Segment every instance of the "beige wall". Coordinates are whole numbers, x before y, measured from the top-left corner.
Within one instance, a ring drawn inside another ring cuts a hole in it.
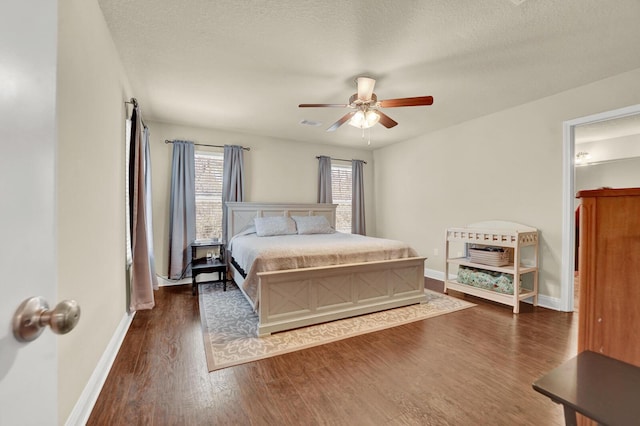
[[[538,228],[541,234],[541,284],[540,293],[556,300],[560,295],[562,232],[562,123],[566,120],[640,103],[640,69],[461,124],[376,151],[374,155],[376,164],[375,189],[377,226],[380,236],[390,236],[407,241],[423,255],[428,256],[426,267],[439,272],[444,272],[444,232],[447,227],[460,226],[479,221],[497,219],[518,222]],[[439,249],[439,256],[434,256],[434,249]]]
[[[365,194],[367,230],[368,235],[376,235],[373,192],[373,180],[374,168],[372,152],[364,149],[353,149],[325,146],[258,136],[156,122],[146,122],[151,132],[151,154],[152,158],[154,243],[157,273],[163,276],[167,276],[170,177],[172,153],[172,145],[164,143],[165,139],[171,140],[176,139],[190,140],[199,143],[219,145],[236,144],[251,148],[244,156],[246,177],[245,186],[246,201],[261,202],[294,202],[315,203],[317,195],[317,155],[325,155],[345,159],[360,159],[368,162],[365,168]],[[202,147],[195,147],[199,149],[207,149]]]
[[[124,156],[124,123],[126,111],[123,101],[129,98],[131,92],[118,56],[96,0],[65,0],[59,2],[59,38],[57,104],[58,124],[57,205],[58,245],[58,291],[60,300],[70,298],[78,301],[82,310],[80,321],[73,333],[59,337],[59,424],[63,424],[71,412],[126,311],[125,283]]]
[[[596,189],[604,186],[616,188],[635,187],[640,187],[640,157],[623,159],[602,163],[578,167],[575,170],[575,184],[576,190]],[[576,202],[580,203],[577,198]]]

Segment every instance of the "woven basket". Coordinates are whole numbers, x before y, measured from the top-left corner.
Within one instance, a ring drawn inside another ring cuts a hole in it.
[[[469,250],[471,262],[493,266],[504,266],[510,264],[510,254],[509,250],[505,249],[504,251],[491,251],[487,250],[470,248]]]

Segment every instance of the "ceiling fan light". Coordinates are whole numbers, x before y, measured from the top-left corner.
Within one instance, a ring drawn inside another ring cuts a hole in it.
[[[366,128],[371,127],[378,123],[380,119],[380,115],[375,111],[371,110],[366,112],[366,124],[367,124]]]
[[[359,110],[353,115],[348,124],[355,127],[360,128],[364,128],[362,127],[365,122],[365,116],[363,111]]]
[[[379,115],[376,111],[372,110],[367,111],[359,110],[352,117],[349,121],[349,124],[354,127],[361,129],[369,128],[377,124],[380,119]]]

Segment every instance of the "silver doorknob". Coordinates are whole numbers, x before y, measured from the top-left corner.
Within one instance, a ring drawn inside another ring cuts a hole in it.
[[[49,304],[41,297],[33,297],[22,302],[15,313],[13,319],[13,332],[16,339],[22,342],[34,341],[43,331],[48,324],[54,333],[59,334],[65,334],[72,330],[78,323],[80,315],[80,308],[77,302],[73,300],[65,300],[59,303],[53,310],[49,310]]]

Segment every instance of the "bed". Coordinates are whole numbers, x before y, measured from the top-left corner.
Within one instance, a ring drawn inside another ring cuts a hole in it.
[[[426,302],[424,291],[424,257],[419,257],[408,245],[392,240],[374,239],[374,245],[389,242],[390,246],[383,249],[384,254],[377,254],[368,248],[360,252],[353,248],[330,249],[331,235],[323,233],[311,235],[280,235],[258,236],[252,228],[262,218],[282,218],[302,220],[306,217],[315,222],[315,216],[322,216],[330,226],[335,227],[335,204],[234,203],[230,201],[227,205],[227,258],[229,262],[229,273],[259,316],[258,335],[266,335],[276,332],[413,304]],[[296,249],[275,247],[275,261],[262,259],[260,254],[243,252],[241,240],[249,248],[272,241],[284,244],[284,240],[304,241]],[[313,255],[309,252],[311,246],[315,246],[311,239],[316,238],[321,241],[317,244],[320,252]],[[362,245],[361,236],[352,236]],[[339,240],[346,234],[335,233]]]

